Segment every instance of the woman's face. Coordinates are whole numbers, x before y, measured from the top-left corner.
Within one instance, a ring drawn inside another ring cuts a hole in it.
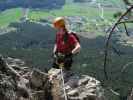
[[[57,30],[61,33],[59,34],[65,34],[65,32],[66,32],[64,28],[61,28]]]

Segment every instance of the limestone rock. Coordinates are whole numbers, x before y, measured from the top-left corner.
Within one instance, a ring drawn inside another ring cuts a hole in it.
[[[105,100],[104,97],[104,91],[101,86],[99,81],[92,77],[85,75],[79,76],[74,74],[70,75],[67,77],[65,76],[67,72],[68,75],[68,72],[67,71],[63,71],[63,72],[64,81],[66,77],[67,79],[66,83],[65,81],[65,86],[64,88],[66,89],[66,93],[68,97],[68,100]],[[53,69],[49,72],[54,73],[54,71],[59,73],[57,75],[56,73],[56,77],[58,81],[58,82],[60,85],[60,91],[58,95],[59,95],[63,98],[60,100],[64,100],[64,94],[63,90],[62,81],[60,78],[62,77],[60,77],[61,73],[59,71],[61,70],[59,69]],[[74,81],[76,82],[73,82]]]
[[[48,73],[45,73],[37,69],[34,69],[28,68],[24,62],[25,61],[19,60],[21,59],[16,59],[9,57],[5,59],[2,57],[0,57],[0,96],[1,100],[64,100],[64,95],[63,88],[65,89],[66,94],[68,98],[68,100],[105,100],[104,97],[104,91],[101,86],[99,81],[92,77],[85,75],[78,76],[71,71],[66,71],[64,69],[62,74],[60,69],[53,69],[55,68],[50,69]],[[48,80],[51,75],[55,77],[52,79],[52,83],[50,80]],[[62,76],[63,74],[64,82],[64,88],[63,86],[61,74]]]
[[[33,70],[32,74],[31,75],[30,81],[33,86],[39,88],[37,87],[42,87],[44,83],[47,79],[48,78],[47,74],[44,73],[38,70]]]
[[[10,57],[6,58],[6,59],[1,56],[0,59],[0,68],[1,66],[0,75],[0,96],[1,100],[49,100],[44,98],[46,97],[46,94],[49,88],[50,90],[49,86],[48,81],[47,82],[48,77],[46,73],[44,73],[39,70],[31,69],[27,67],[26,68],[25,62],[19,59],[15,59]],[[50,91],[49,93],[47,93],[47,98],[50,95]],[[32,87],[33,84],[34,88]],[[31,84],[32,82],[32,85]]]
[[[74,90],[68,92],[67,95],[70,96],[78,96],[79,94],[79,93],[78,89],[74,89]]]
[[[35,100],[46,100],[44,98],[45,96],[44,91],[34,91],[36,92],[32,93],[32,98],[30,99]]]

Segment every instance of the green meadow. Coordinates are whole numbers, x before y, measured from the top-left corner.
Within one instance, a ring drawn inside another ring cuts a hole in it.
[[[28,18],[32,20],[38,20],[42,18],[44,18],[50,16],[56,16],[54,17],[59,16],[85,16],[91,19],[95,18],[100,16],[101,12],[98,7],[92,7],[92,6],[88,4],[74,3],[70,4],[67,4],[62,7],[62,9],[45,10],[43,9],[30,9],[28,14]],[[13,8],[11,9],[10,9],[0,12],[0,27],[4,27],[8,25],[10,24],[8,23],[19,21],[19,20],[22,16],[22,9],[20,8]],[[112,19],[113,18],[113,14],[117,11],[119,11],[119,8],[111,8],[103,7],[104,9],[104,17],[108,19]]]

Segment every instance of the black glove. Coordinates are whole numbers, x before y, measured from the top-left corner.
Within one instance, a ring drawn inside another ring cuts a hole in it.
[[[61,53],[57,53],[57,61],[60,63],[64,62],[65,56],[65,55]]]
[[[65,56],[67,57],[73,57],[73,55],[74,54],[70,53]]]

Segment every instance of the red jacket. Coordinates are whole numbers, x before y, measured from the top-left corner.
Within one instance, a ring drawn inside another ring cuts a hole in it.
[[[64,53],[62,54],[67,54],[71,53],[71,52],[74,48],[76,44],[78,41],[74,35],[68,33],[67,32],[68,36],[66,43],[64,41],[64,35],[63,35],[59,32],[57,32],[56,35],[56,40],[57,52]]]

